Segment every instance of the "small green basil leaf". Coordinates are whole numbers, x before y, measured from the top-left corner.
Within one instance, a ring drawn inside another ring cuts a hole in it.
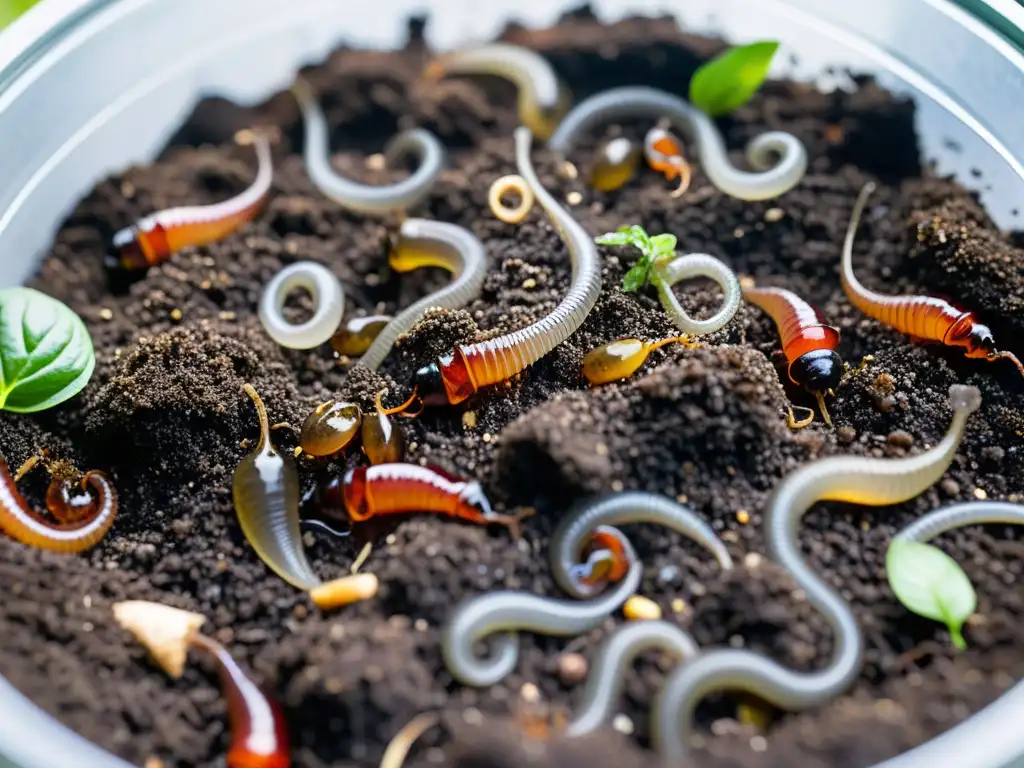
[[[634,292],[641,289],[647,284],[652,264],[652,259],[647,255],[643,255],[637,262],[626,274],[623,279],[622,290],[625,292]]]
[[[701,66],[694,74],[689,86],[689,98],[692,104],[711,116],[720,116],[730,113],[747,102],[760,87],[766,78],[773,57],[779,46],[777,41],[762,41],[730,49]]]
[[[661,255],[672,254],[675,250],[678,242],[676,236],[668,233],[652,236],[650,240],[654,254]]]
[[[967,647],[961,633],[962,625],[976,608],[977,598],[971,582],[956,561],[937,548],[927,544],[896,539],[891,543],[886,556],[886,567],[889,584],[900,601],[907,609],[921,616],[945,623],[949,629],[954,647],[961,648]]]
[[[606,233],[595,238],[595,243],[602,245],[625,245],[634,243],[634,237],[629,232],[616,232],[614,233]]]
[[[93,373],[95,362],[92,341],[81,319],[61,302],[34,289],[17,287],[0,290],[0,408],[13,412],[26,413],[47,409],[72,397],[83,389]]]

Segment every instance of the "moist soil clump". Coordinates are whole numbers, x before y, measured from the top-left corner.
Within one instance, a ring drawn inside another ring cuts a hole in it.
[[[110,471],[121,497],[121,512],[108,538],[83,557],[58,557],[0,538],[0,578],[6,598],[0,616],[0,672],[38,704],[86,737],[136,764],[221,766],[228,738],[224,705],[211,669],[192,663],[181,681],[169,681],[113,620],[110,605],[121,599],[151,599],[206,614],[210,631],[282,702],[292,731],[295,766],[376,765],[393,735],[420,711],[440,710],[444,725],[423,737],[408,765],[650,765],[648,711],[671,662],[648,654],[628,676],[615,727],[574,743],[559,737],[557,724],[578,703],[582,686],[559,681],[560,653],[593,655],[621,617],[575,640],[521,636],[520,664],[501,684],[477,691],[454,683],[442,664],[438,635],[455,602],[491,589],[512,588],[557,595],[547,561],[547,537],[570,503],[596,492],[641,488],[687,502],[713,524],[738,564],[725,576],[703,551],[676,535],[642,525],[628,532],[646,566],[642,590],[704,647],[745,647],[803,671],[827,665],[834,639],[821,616],[765,553],[762,512],[771,489],[797,465],[832,453],[903,456],[936,444],[950,423],[946,391],[955,382],[979,386],[984,400],[947,475],[919,498],[889,509],[817,504],[800,527],[805,556],[851,603],[868,645],[863,671],[848,694],[804,714],[767,713],[763,735],[731,697],[714,698],[700,708],[698,763],[710,766],[864,766],[928,740],[992,701],[1024,675],[1024,548],[1019,533],[1000,527],[960,530],[938,543],[964,567],[980,595],[978,611],[965,629],[969,649],[953,653],[945,628],[903,610],[884,580],[885,549],[896,530],[940,504],[985,497],[1018,500],[1024,491],[1024,382],[1010,364],[966,360],[958,351],[920,347],[853,310],[838,285],[840,246],[855,196],[869,178],[880,183],[858,239],[854,260],[864,284],[888,293],[943,292],[978,311],[1004,347],[1021,355],[1024,254],[958,185],[924,176],[913,129],[913,106],[861,78],[854,92],[819,93],[804,85],[775,80],[721,125],[737,165],[746,140],[768,129],[789,130],[806,144],[811,161],[805,180],[777,200],[749,203],[720,194],[697,167],[691,189],[677,200],[663,178],[646,170],[616,193],[598,193],[556,174],[556,161],[540,144],[533,152],[543,181],[560,198],[583,196],[569,210],[594,235],[631,223],[678,236],[681,250],[712,253],[760,284],[785,286],[818,305],[843,334],[839,352],[853,365],[870,353],[875,360],[845,381],[829,404],[836,428],[818,422],[796,433],[784,426],[785,407],[814,403],[784,379],[774,324],[752,305],[694,350],[672,345],[655,352],[634,379],[589,391],[580,378],[580,359],[591,348],[625,335],[651,339],[677,334],[652,293],[624,294],[618,288],[636,253],[602,248],[603,294],[581,330],[509,386],[408,422],[410,458],[480,480],[497,511],[536,508],[518,541],[505,532],[419,515],[341,540],[305,533],[310,560],[323,579],[344,574],[367,537],[376,545],[365,567],[382,581],[378,598],[326,616],[266,568],[244,540],[231,502],[231,472],[257,436],[256,415],[241,386],[250,381],[264,398],[272,421],[298,424],[319,401],[339,395],[368,406],[382,385],[404,394],[411,373],[454,345],[520,327],[554,308],[570,282],[567,250],[539,209],[517,227],[499,222],[486,207],[488,184],[514,169],[511,130],[517,123],[513,88],[490,78],[418,82],[430,54],[415,33],[400,53],[342,50],[306,74],[322,95],[339,170],[378,184],[402,176],[363,163],[398,130],[418,124],[437,133],[450,149],[450,167],[416,215],[465,225],[484,241],[492,265],[481,296],[462,311],[431,313],[398,345],[378,374],[349,373],[327,346],[309,351],[282,350],[263,333],[255,311],[262,288],[278,269],[301,258],[328,265],[347,287],[348,316],[400,309],[448,279],[437,270],[388,275],[385,245],[398,220],[350,214],[319,194],[303,173],[299,111],[287,93],[249,111],[214,99],[203,104],[158,161],[101,182],[70,214],[31,284],[68,303],[88,324],[97,352],[96,374],[80,398],[34,417],[0,413],[0,446],[13,467],[41,447],[81,468]],[[611,86],[641,83],[680,92],[699,63],[723,49],[722,42],[681,33],[667,18],[601,25],[583,12],[543,31],[507,28],[504,39],[535,48],[551,60],[578,100]],[[112,281],[102,266],[112,232],[161,207],[216,202],[243,189],[254,175],[251,151],[230,142],[234,130],[254,126],[277,127],[273,197],[256,221],[217,244],[185,251],[130,283]],[[299,459],[304,492],[362,459],[354,452],[330,462]],[[689,310],[705,316],[717,307],[719,290],[699,282],[676,286]],[[626,123],[589,138],[572,154],[582,167],[599,141],[618,132],[638,139],[648,126]],[[38,470],[22,488],[40,504],[46,477]],[[279,428],[273,438],[283,452],[296,447],[293,433]],[[296,318],[309,311],[308,297],[289,305]]]

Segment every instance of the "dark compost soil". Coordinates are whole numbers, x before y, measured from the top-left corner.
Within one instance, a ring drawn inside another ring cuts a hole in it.
[[[323,262],[343,278],[350,313],[400,308],[446,279],[441,272],[388,276],[384,245],[396,222],[353,215],[319,195],[303,173],[298,109],[286,93],[251,111],[215,100],[204,102],[159,163],[104,181],[76,207],[31,284],[67,302],[88,323],[97,351],[96,374],[82,396],[55,410],[29,417],[0,413],[0,447],[14,466],[42,445],[80,467],[108,469],[116,480],[123,510],[107,540],[83,557],[58,557],[0,538],[0,671],[36,702],[80,733],[137,764],[221,766],[227,738],[223,702],[210,671],[196,663],[179,682],[169,681],[111,618],[110,603],[127,598],[163,601],[206,614],[216,635],[285,704],[299,767],[374,765],[395,732],[421,710],[443,709],[446,727],[425,736],[408,764],[610,766],[648,764],[648,706],[669,665],[646,657],[629,677],[617,727],[587,740],[523,742],[521,729],[574,706],[582,685],[560,683],[556,667],[565,649],[590,657],[621,618],[568,642],[524,635],[517,672],[492,689],[474,690],[454,684],[441,663],[438,633],[456,600],[505,586],[556,595],[546,559],[546,538],[568,503],[590,492],[640,488],[688,501],[718,529],[740,565],[726,578],[697,546],[643,525],[629,532],[647,566],[643,590],[703,646],[744,646],[805,671],[827,663],[832,635],[784,572],[765,560],[761,513],[767,494],[788,470],[832,452],[897,456],[935,443],[949,425],[946,391],[956,381],[980,387],[984,401],[946,478],[913,502],[882,510],[822,503],[807,516],[801,534],[808,560],[850,601],[867,637],[867,663],[851,692],[819,710],[779,717],[763,737],[736,720],[736,700],[713,700],[701,711],[702,763],[723,766],[862,766],[894,755],[962,721],[1024,676],[1024,541],[1010,529],[963,530],[941,540],[977,586],[980,608],[965,630],[970,649],[953,654],[945,628],[904,611],[884,581],[884,553],[894,531],[925,511],[960,498],[1019,498],[1024,490],[1024,384],[1013,367],[966,360],[956,352],[918,347],[853,310],[837,281],[841,240],[855,196],[867,178],[881,181],[856,248],[864,282],[889,292],[940,292],[979,310],[1004,346],[1024,354],[1024,256],[961,187],[924,174],[913,128],[914,108],[861,78],[856,91],[824,95],[804,85],[775,81],[722,125],[737,162],[746,140],[767,129],[789,130],[806,143],[812,162],[805,180],[778,200],[753,204],[723,196],[698,170],[689,193],[676,201],[664,179],[647,170],[617,193],[601,194],[560,178],[543,147],[534,152],[545,183],[559,194],[582,193],[572,212],[592,235],[632,222],[677,235],[683,250],[710,252],[761,283],[786,286],[818,304],[843,333],[840,351],[852,364],[871,352],[876,360],[842,386],[831,406],[836,429],[819,424],[794,433],[783,424],[787,398],[807,406],[809,398],[781,383],[771,359],[779,344],[771,320],[750,306],[698,350],[659,350],[634,380],[588,392],[578,379],[580,357],[592,347],[621,336],[661,337],[674,331],[652,295],[623,295],[617,287],[634,254],[603,248],[604,294],[582,329],[505,391],[482,394],[463,410],[437,410],[410,424],[411,455],[480,479],[497,508],[537,507],[523,538],[421,515],[380,533],[367,567],[383,581],[378,599],[326,616],[267,569],[244,541],[231,504],[231,473],[257,429],[254,413],[240,386],[248,380],[262,393],[274,420],[298,423],[317,402],[339,392],[368,406],[381,378],[348,376],[327,346],[306,353],[281,349],[264,335],[255,311],[262,285],[281,267],[299,258]],[[462,224],[481,237],[493,262],[482,296],[465,311],[428,316],[382,366],[383,380],[403,387],[412,370],[459,342],[517,327],[549,311],[566,291],[570,275],[565,247],[539,211],[518,227],[496,221],[485,204],[490,180],[513,171],[511,130],[517,121],[511,85],[486,79],[414,84],[429,54],[415,34],[399,54],[342,50],[308,74],[324,96],[340,170],[377,183],[396,177],[363,164],[398,129],[418,124],[436,132],[451,149],[450,169],[417,214]],[[680,92],[696,65],[722,48],[718,41],[681,34],[669,20],[633,20],[605,28],[582,13],[542,32],[508,28],[505,39],[535,47],[550,59],[579,99],[610,86],[637,82]],[[110,285],[101,263],[112,232],[147,213],[172,205],[218,201],[240,190],[253,178],[251,151],[230,142],[237,127],[279,125],[273,199],[257,221],[220,243],[180,254],[128,287]],[[361,542],[306,536],[316,570],[326,578],[345,573]],[[700,284],[679,286],[689,307],[711,312],[719,294]],[[341,466],[301,460],[305,488]],[[35,477],[25,488],[38,503],[44,480]],[[573,155],[582,164],[599,135]],[[275,437],[288,450],[294,439],[283,429]]]

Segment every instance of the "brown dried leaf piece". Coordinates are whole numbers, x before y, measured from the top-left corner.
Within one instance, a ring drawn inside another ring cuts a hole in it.
[[[145,601],[125,601],[113,605],[114,616],[119,624],[134,635],[167,674],[174,679],[180,678],[183,674],[189,639],[206,621],[206,617],[200,614],[175,608],[158,603]]]

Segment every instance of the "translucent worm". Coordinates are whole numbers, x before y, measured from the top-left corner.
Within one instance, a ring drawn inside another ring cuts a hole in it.
[[[900,540],[925,543],[946,532],[971,525],[997,524],[1024,525],[1024,505],[998,501],[976,501],[956,504],[936,510],[919,518],[899,532],[894,538]]]
[[[394,137],[385,147],[384,155],[389,165],[408,153],[415,155],[420,163],[417,170],[409,177],[393,184],[378,186],[368,185],[342,177],[332,169],[330,162],[329,135],[327,120],[316,99],[315,93],[308,82],[299,78],[292,86],[292,91],[301,109],[304,120],[304,159],[306,171],[310,179],[322,194],[350,210],[366,214],[378,214],[408,209],[427,196],[444,169],[445,149],[437,137],[423,129],[408,130]]]
[[[678,256],[666,263],[656,264],[651,278],[657,288],[662,306],[673,322],[683,333],[692,336],[710,334],[722,328],[732,319],[739,307],[742,293],[741,287],[735,274],[719,259],[704,253],[691,253]],[[696,277],[704,277],[713,280],[722,288],[724,295],[722,305],[716,314],[704,320],[692,319],[682,307],[672,288],[678,282]]]
[[[657,649],[670,653],[684,661],[697,654],[698,646],[689,634],[677,626],[664,621],[643,621],[625,625],[613,633],[601,647],[592,665],[578,709],[566,728],[565,735],[569,737],[580,737],[596,731],[613,713],[622,691],[624,676],[635,659],[644,652]]]
[[[281,346],[294,349],[310,349],[328,341],[340,325],[344,310],[345,298],[344,289],[336,276],[324,266],[310,261],[300,261],[283,268],[271,280],[264,289],[259,306],[259,318],[268,335]],[[314,307],[313,317],[300,324],[292,324],[283,317],[282,310],[289,294],[298,289],[304,289],[311,294]]]
[[[461,346],[415,373],[413,382],[426,405],[453,405],[465,400],[480,389],[508,380],[549,353],[576,331],[596,304],[601,288],[600,266],[595,247],[589,235],[540,183],[530,157],[532,136],[528,128],[519,127],[515,131],[516,156],[518,169],[567,245],[572,263],[572,282],[568,293],[550,314],[523,329],[487,341]]]
[[[569,95],[559,82],[556,74],[548,61],[535,52],[521,46],[501,43],[491,43],[468,48],[443,55],[430,64],[425,74],[427,78],[435,81],[450,75],[493,75],[508,79],[518,87],[518,111],[521,123],[542,139],[550,136],[569,103]]]
[[[714,185],[726,194],[745,200],[761,200],[776,197],[788,191],[801,180],[807,168],[807,153],[801,142],[790,133],[774,131],[762,134],[749,142],[746,153],[749,163],[760,172],[754,173],[741,170],[731,165],[723,139],[711,118],[684,100],[667,92],[647,87],[630,86],[610,89],[584,100],[568,113],[547,144],[553,151],[566,155],[583,132],[601,123],[617,119],[654,119],[667,118],[696,143],[698,156],[706,174]],[[772,158],[776,155],[778,159],[773,167]]]
[[[424,267],[440,267],[453,273],[454,279],[449,285],[415,302],[393,319],[377,336],[358,363],[375,371],[387,356],[399,336],[407,332],[420,320],[427,309],[434,307],[452,309],[464,307],[480,294],[488,267],[484,246],[470,231],[453,224],[422,219],[406,219],[401,226],[398,240],[389,257],[390,268],[398,272],[405,272]]]
[[[706,652],[671,675],[659,695],[653,715],[653,737],[662,753],[676,760],[687,755],[694,710],[698,702],[709,693],[737,689],[747,691],[785,710],[804,710],[821,704],[845,690],[854,680],[862,667],[863,641],[853,613],[843,599],[815,573],[802,558],[797,535],[801,517],[818,501],[838,501],[874,506],[892,505],[915,497],[939,480],[951,463],[962,438],[969,415],[980,407],[980,392],[974,387],[955,385],[948,391],[954,415],[946,435],[936,446],[917,455],[899,459],[879,459],[850,456],[830,457],[809,463],[787,476],[773,493],[766,516],[767,542],[773,559],[788,570],[812,604],[823,613],[834,632],[833,661],[825,669],[809,673],[792,671],[765,657],[745,650],[717,650]]]
[[[448,671],[463,684],[481,687],[497,683],[514,669],[518,658],[518,640],[513,631],[526,630],[553,636],[573,636],[596,627],[637,590],[642,576],[642,567],[630,542],[617,530],[602,523],[654,522],[665,525],[692,538],[712,551],[724,568],[731,567],[731,560],[724,546],[711,530],[692,510],[653,494],[631,492],[606,496],[582,505],[570,513],[553,535],[549,549],[554,577],[559,586],[577,600],[555,599],[518,591],[497,591],[471,598],[457,607],[442,636],[442,651]],[[495,632],[505,633],[492,640],[492,653],[486,658],[478,658],[473,651],[474,644]],[[602,545],[589,554],[586,562],[580,562],[588,546],[596,543]],[[607,593],[600,594],[610,581],[618,582]]]

